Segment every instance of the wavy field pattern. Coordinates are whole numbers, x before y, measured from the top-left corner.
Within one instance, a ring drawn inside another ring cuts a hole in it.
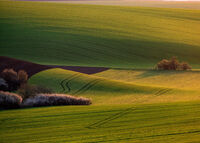
[[[200,6],[195,6],[191,9],[185,9],[142,7],[71,4],[53,2],[23,1],[0,0],[0,56],[7,56],[0,59],[1,70],[8,68],[27,70],[29,75],[28,84],[41,85],[50,88],[56,93],[62,93],[91,99],[92,103],[90,106],[68,106],[46,107],[6,110],[0,109],[0,143],[60,143],[64,142],[71,143],[200,143],[200,72],[197,68],[200,68],[200,10],[194,9]],[[179,60],[189,62],[193,69],[189,71],[165,71],[153,70],[157,62],[164,58],[169,58],[176,55]],[[36,65],[27,61],[38,63],[44,65]],[[176,3],[169,7],[177,7]],[[17,59],[10,59],[8,57]]]
[[[153,68],[156,63],[161,59],[170,57],[175,55],[180,59],[188,62],[195,68],[200,67],[199,63],[200,59],[199,52],[200,54],[200,10],[171,9],[132,7],[104,6],[82,5],[36,2],[0,1],[0,25],[1,33],[0,42],[2,46],[0,50],[1,55],[13,57],[30,61],[42,64],[59,65],[76,65],[102,67],[139,68]]]
[[[145,84],[142,82],[137,84],[128,82],[113,80],[109,80],[109,78],[104,78],[96,76],[78,73],[62,69],[56,68],[57,69],[52,69],[41,72],[31,77],[32,78],[28,81],[33,84],[42,84],[43,86],[47,86],[51,88],[56,92],[65,93],[77,96],[84,96],[93,99],[93,104],[99,104],[103,105],[110,104],[129,104],[134,103],[132,104],[149,103],[170,102],[187,101],[191,101],[200,100],[200,91],[195,89],[183,89],[174,87],[168,88],[170,87],[154,86],[150,84]],[[102,72],[102,74],[109,73],[109,69],[108,71]]]
[[[31,109],[22,110],[0,111],[0,122],[1,126],[0,131],[1,142],[4,143],[13,142],[17,143],[22,142],[43,142],[48,143],[59,142],[82,143],[94,142],[98,143],[102,142],[109,143],[128,143],[141,142],[150,143],[154,142],[159,143],[170,143],[175,142],[179,143],[188,142],[194,142],[196,143],[200,141],[199,135],[200,131],[200,107],[199,103],[178,103],[174,104],[161,104],[137,106],[130,105],[116,106],[100,106],[68,107],[64,106],[60,107],[35,108]],[[13,128],[15,133],[13,135]]]

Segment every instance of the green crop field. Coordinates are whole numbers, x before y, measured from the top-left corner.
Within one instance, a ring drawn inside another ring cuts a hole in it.
[[[61,69],[57,68],[58,69],[54,69],[46,70],[34,75],[29,81],[32,84],[47,86],[51,88],[56,92],[65,93],[72,95],[79,96],[84,96],[92,99],[94,105],[99,104],[103,105],[110,104],[129,104],[134,103],[132,104],[151,103],[169,102],[186,101],[191,101],[200,100],[200,93],[199,88],[195,88],[195,84],[190,88],[182,88],[175,86],[160,86],[156,85],[156,81],[152,79],[147,78],[143,77],[143,81],[148,80],[149,84],[142,82],[128,82],[121,80],[120,81],[115,79],[113,80],[105,76],[106,78],[99,77],[96,75],[105,75],[111,71],[106,71],[95,75],[97,76],[83,74]],[[122,77],[119,70],[119,74],[115,73],[111,74],[116,76]],[[197,77],[195,81],[198,86],[199,81]],[[162,83],[163,79],[161,77],[158,82],[160,81]],[[178,78],[177,80],[172,80],[177,83],[179,80]],[[160,75],[166,76],[164,74],[160,73]],[[159,74],[157,72],[157,77]]]
[[[83,96],[92,100],[92,105],[88,106],[65,106],[4,110],[0,109],[0,143],[19,143],[23,142],[32,143],[38,142],[43,143],[65,142],[70,143],[99,143],[103,142],[114,143],[200,143],[200,71],[197,69],[200,68],[200,10],[192,9],[156,8],[142,7],[90,5],[58,3],[22,1],[14,1],[0,0],[0,56],[6,56],[42,64],[51,65],[109,67],[111,68],[102,72],[90,75],[57,68],[45,70],[33,75],[27,83],[45,86],[51,88],[57,93],[64,93],[76,96]],[[190,71],[160,71],[152,70],[160,59],[172,57],[170,56],[176,56],[182,61],[188,62],[194,69]]]
[[[146,143],[150,143],[154,142],[159,143],[196,143],[200,142],[200,103],[177,103],[175,104],[160,104],[136,106],[132,105],[114,106],[87,106],[70,107],[70,106],[38,108],[18,110],[0,111],[0,133],[1,143],[16,142],[14,143],[28,142],[32,143],[39,142],[53,143],[54,142],[81,143],[98,143],[102,142],[113,143],[139,143],[137,142]]]
[[[22,59],[43,64],[66,65],[96,66],[125,68],[152,68],[159,60],[173,56],[177,56],[181,60],[189,62],[195,68],[199,68],[200,52],[200,10],[175,9],[157,8],[128,7],[112,6],[78,5],[60,3],[30,2],[8,1],[0,1],[0,25],[1,35],[0,40],[1,46],[0,51],[1,55]]]
[[[199,90],[200,88],[200,72],[199,70],[185,71],[167,71],[147,70],[133,70],[111,69],[106,71],[95,74],[94,75],[98,77],[102,77],[107,79],[120,81],[137,84],[151,85],[154,86],[162,86],[167,87],[184,89],[191,90]]]

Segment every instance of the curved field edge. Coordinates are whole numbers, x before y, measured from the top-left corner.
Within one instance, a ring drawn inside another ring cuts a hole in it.
[[[84,66],[105,67],[136,68],[153,68],[155,64],[163,58],[168,58],[172,56],[178,56],[179,59],[189,62],[195,68],[199,68],[200,39],[199,34],[200,16],[200,10],[169,9],[161,8],[145,8],[131,7],[109,6],[80,5],[36,2],[2,1],[0,1],[0,29],[1,31],[0,42],[2,46],[0,50],[2,55],[43,64]]]
[[[87,142],[100,142],[119,143],[128,142],[126,143],[141,142],[149,143],[153,142],[160,143],[167,143],[200,142],[199,134],[200,132],[200,106],[199,102],[183,103],[144,105],[136,106],[132,105],[104,106],[71,106],[51,107],[27,109],[0,111],[0,125],[1,123],[0,133],[1,143],[16,142],[14,143],[23,142],[66,142],[74,143]]]
[[[139,84],[155,86],[160,86],[172,88],[178,88],[188,90],[199,90],[200,88],[200,70],[179,71],[173,71],[153,70],[139,70],[113,69],[109,69],[109,70],[94,74],[92,75],[99,77],[101,77],[112,80],[116,80],[125,82]]]
[[[128,104],[135,103],[133,104],[148,103],[168,102],[185,101],[196,100],[200,100],[199,91],[188,90],[184,90],[176,88],[171,88],[165,87],[141,85],[137,84],[122,82],[114,80],[110,80],[103,78],[101,78],[94,76],[56,68],[57,69],[52,69],[40,72],[41,73],[36,74],[29,79],[29,83],[33,84],[37,84],[52,88],[55,92],[64,93],[76,96],[84,96],[92,99],[93,104]]]

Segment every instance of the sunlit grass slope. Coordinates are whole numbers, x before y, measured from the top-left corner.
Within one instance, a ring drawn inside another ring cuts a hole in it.
[[[0,51],[1,55],[17,58],[39,63],[46,64],[72,65],[93,66],[141,68],[152,68],[160,59],[178,55],[179,59],[187,61],[196,68],[200,67],[199,63],[200,59],[199,53],[200,53],[200,10],[171,9],[131,7],[109,6],[80,5],[37,2],[2,1],[0,1],[0,28],[1,32],[0,41],[1,46]]]
[[[131,105],[115,106],[82,106],[74,107],[70,106],[55,107],[37,108],[17,110],[0,111],[0,135],[1,143],[6,143],[13,142],[17,143],[26,142],[33,143],[38,142],[53,143],[57,142],[84,143],[90,143],[94,142],[97,143],[101,142],[112,143],[152,143],[152,142],[159,143],[196,143],[200,142],[200,103],[177,103],[175,104],[163,104],[136,106]]]
[[[28,83],[39,85],[41,85],[52,88],[55,92],[66,93],[71,95],[80,96],[84,96],[92,99],[93,104],[99,104],[103,105],[112,104],[130,104],[151,103],[166,102],[189,101],[200,100],[199,91],[187,90],[182,90],[178,88],[173,88],[158,86],[154,86],[150,84],[148,85],[131,83],[123,82],[124,81],[109,80],[105,78],[100,78],[96,76],[88,75],[70,71],[57,68],[56,69],[52,69],[41,72],[32,76]]]
[[[100,73],[95,74],[95,76],[102,77],[108,79],[115,80],[132,83],[138,84],[142,84],[156,86],[161,86],[173,88],[177,88],[193,90],[200,90],[200,72],[199,70],[185,71],[166,71],[146,70],[125,70],[115,69],[111,69]]]

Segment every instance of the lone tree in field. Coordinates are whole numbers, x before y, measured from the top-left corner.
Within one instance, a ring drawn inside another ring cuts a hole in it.
[[[177,58],[176,57],[172,57],[172,58],[168,60],[166,59],[164,59],[157,63],[156,68],[156,69],[161,70],[190,70],[191,68],[191,66],[186,62],[179,62]]]

